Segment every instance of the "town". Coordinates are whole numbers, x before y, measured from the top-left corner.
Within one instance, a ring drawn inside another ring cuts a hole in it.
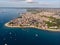
[[[16,27],[25,28],[30,27],[34,28],[47,30],[56,31],[60,31],[60,9],[27,9],[27,11],[28,12],[24,13],[15,19],[14,19],[9,22],[5,24],[5,26],[10,27]]]

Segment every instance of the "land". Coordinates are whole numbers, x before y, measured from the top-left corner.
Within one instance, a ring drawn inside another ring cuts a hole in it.
[[[15,27],[22,28],[26,28],[30,27],[44,30],[51,31],[60,31],[60,9],[27,9],[27,11],[28,12],[24,13],[15,19],[12,20],[5,24],[5,26],[10,27],[14,27],[17,28]]]

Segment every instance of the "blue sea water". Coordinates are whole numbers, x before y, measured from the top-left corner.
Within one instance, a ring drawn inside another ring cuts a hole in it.
[[[40,29],[30,28],[9,28],[4,26],[5,23],[8,22],[13,19],[18,17],[19,16],[21,15],[18,15],[24,12],[26,12],[26,9],[14,9],[10,8],[12,9],[7,9],[1,8],[0,11],[0,45],[60,45],[60,32],[55,32],[45,31]]]

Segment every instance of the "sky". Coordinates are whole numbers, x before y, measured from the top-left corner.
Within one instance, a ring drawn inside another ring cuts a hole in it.
[[[60,8],[60,0],[0,0],[0,7],[49,7],[56,8]],[[31,2],[33,3],[30,3]]]

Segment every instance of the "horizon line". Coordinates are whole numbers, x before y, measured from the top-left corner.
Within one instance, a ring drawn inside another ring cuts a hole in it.
[[[60,7],[0,7],[1,8],[19,8],[23,9],[26,8],[24,9],[29,8],[27,9],[32,8],[60,8]]]

